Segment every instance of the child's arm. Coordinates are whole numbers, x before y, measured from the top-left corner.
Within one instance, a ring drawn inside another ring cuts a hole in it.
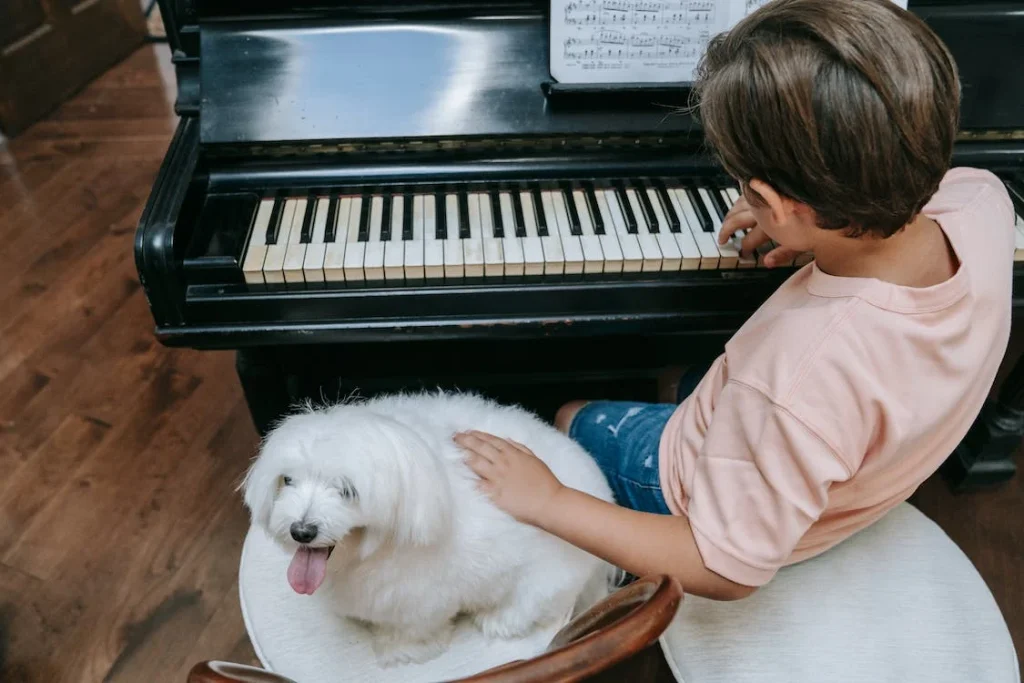
[[[606,502],[562,485],[543,462],[524,446],[486,434],[471,432],[456,436],[456,442],[469,452],[467,463],[481,478],[481,487],[499,507],[520,521],[536,526],[635,575],[667,574],[676,577],[688,593],[717,600],[733,600],[748,596],[757,589],[732,582],[705,568],[687,519],[682,516],[641,513]]]

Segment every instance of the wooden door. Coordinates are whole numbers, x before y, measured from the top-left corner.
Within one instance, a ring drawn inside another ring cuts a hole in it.
[[[0,129],[6,136],[13,136],[41,118],[90,81],[142,44],[146,32],[140,0],[0,0]]]

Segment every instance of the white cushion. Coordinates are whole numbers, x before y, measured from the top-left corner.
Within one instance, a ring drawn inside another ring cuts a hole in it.
[[[432,683],[467,676],[513,660],[530,658],[542,652],[564,622],[542,629],[521,640],[511,641],[488,641],[469,623],[461,624],[447,653],[430,662],[382,669],[377,666],[366,632],[358,626],[337,617],[319,594],[301,596],[291,591],[285,574],[291,558],[259,528],[253,526],[245,539],[239,573],[241,610],[252,645],[264,668],[302,683],[340,683],[370,681],[377,683]]]
[[[687,595],[674,621],[660,642],[677,680],[686,683],[963,683],[1020,683],[1020,671],[1010,634],[992,595],[970,561],[937,525],[909,504],[902,504],[881,520],[822,555],[780,571],[774,580],[747,599],[725,604]]]

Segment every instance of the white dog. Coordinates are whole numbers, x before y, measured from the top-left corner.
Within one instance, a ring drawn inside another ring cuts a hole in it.
[[[325,583],[322,592],[341,614],[370,626],[374,650],[381,665],[426,661],[442,653],[450,643],[455,616],[467,613],[488,637],[514,638],[593,603],[608,593],[614,571],[607,563],[547,533],[516,521],[501,511],[476,487],[477,477],[464,463],[465,452],[451,440],[455,433],[475,429],[520,442],[542,459],[563,484],[611,502],[612,492],[598,467],[580,446],[524,409],[497,404],[474,395],[440,393],[390,396],[314,409],[286,418],[269,434],[243,483],[245,502],[254,520],[294,556],[286,577],[296,593],[311,595]]]

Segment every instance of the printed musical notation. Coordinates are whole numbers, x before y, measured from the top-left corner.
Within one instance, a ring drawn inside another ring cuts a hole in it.
[[[552,33],[551,40],[552,74],[559,81],[587,82],[620,81],[645,82],[688,80],[711,36],[724,29],[727,17],[722,0],[554,0],[552,7]]]
[[[684,82],[693,80],[695,69],[711,37],[729,28],[741,19],[766,4],[769,0],[551,0],[550,47],[551,75],[562,83],[641,82]],[[906,9],[908,0],[893,0]]]

